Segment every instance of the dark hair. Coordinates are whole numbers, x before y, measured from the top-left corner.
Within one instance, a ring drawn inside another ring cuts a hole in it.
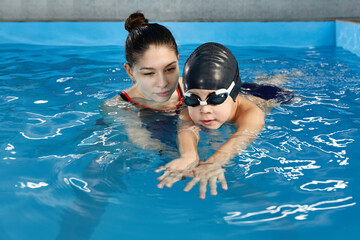
[[[148,49],[150,45],[157,45],[155,46],[165,45],[171,48],[175,51],[176,55],[178,55],[178,50],[177,45],[173,36],[169,30],[165,27],[159,24],[153,23],[149,25],[148,21],[142,13],[138,11],[138,12],[131,14],[127,19],[125,23],[125,28],[129,33],[126,40],[125,47],[125,54],[127,62],[131,67],[135,64],[140,56]]]

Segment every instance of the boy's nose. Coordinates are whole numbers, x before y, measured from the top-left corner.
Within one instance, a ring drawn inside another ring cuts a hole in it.
[[[200,105],[200,112],[203,113],[210,113],[212,109],[211,106],[212,105]]]

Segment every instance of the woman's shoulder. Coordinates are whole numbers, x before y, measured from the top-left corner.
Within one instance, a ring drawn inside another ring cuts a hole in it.
[[[122,90],[115,95],[115,96],[109,99],[105,100],[105,102],[107,101],[108,103],[115,102],[128,102],[135,96],[136,98],[136,87],[135,89],[133,85],[132,87],[128,88],[129,89]]]
[[[118,94],[120,98],[121,98],[125,101],[130,101],[131,99],[138,98],[142,98],[143,96],[139,90],[137,85],[136,84],[127,89],[123,90]]]
[[[101,103],[102,106],[106,105],[107,106],[115,106],[119,104],[119,103],[128,102],[130,99],[131,94],[132,90],[131,89],[133,88],[129,88],[124,90],[123,90],[119,92],[114,96],[108,99],[107,99]]]
[[[124,102],[123,98],[118,94],[117,93],[114,97],[107,99],[100,103],[100,109],[104,110],[105,109],[109,107],[114,107],[118,105],[120,104],[118,103]]]
[[[125,98],[127,97],[121,96],[125,93],[124,92],[123,90],[122,92],[118,93],[114,96],[108,99],[107,99],[100,103],[99,108],[102,113],[106,115],[110,113],[118,112],[124,110],[125,110],[132,106],[132,104],[130,104]]]

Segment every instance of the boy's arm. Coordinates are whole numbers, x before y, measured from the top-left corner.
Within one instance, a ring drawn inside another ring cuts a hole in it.
[[[179,117],[178,130],[178,138],[179,152],[181,157],[195,160],[199,160],[198,154],[197,151],[197,145],[200,138],[200,133],[199,135],[200,128],[193,123],[189,115],[188,110],[189,109],[184,109],[181,113]]]
[[[204,163],[215,164],[221,166],[227,163],[236,156],[246,149],[250,143],[254,141],[259,133],[261,133],[265,123],[264,119],[265,115],[259,108],[255,107],[245,111],[240,114],[235,118],[234,122],[237,126],[237,130],[233,133],[225,143],[218,148],[216,152],[209,157]]]
[[[199,127],[194,124],[189,117],[187,108],[180,113],[180,119],[178,125],[178,142],[179,148],[180,158],[174,160],[170,162],[164,166],[159,167],[155,172],[160,172],[166,170],[162,176],[157,179],[161,181],[158,185],[159,188],[161,188],[165,185],[170,188],[174,183],[178,181],[191,169],[198,165],[199,161],[199,157],[197,151],[197,145],[200,137],[199,134]]]
[[[241,152],[246,149],[249,144],[256,139],[256,137],[261,131],[264,125],[264,114],[260,109],[254,106],[245,110],[239,110],[240,114],[235,117],[234,121],[238,128],[235,133],[233,133],[225,143],[219,147],[219,149],[206,160],[193,170],[194,177],[185,187],[184,191],[190,191],[199,181],[199,196],[201,199],[205,199],[208,183],[209,185],[212,196],[217,194],[216,187],[217,189],[216,182],[220,181],[221,185],[224,190],[227,190],[227,183],[224,174],[225,170],[222,167]]]

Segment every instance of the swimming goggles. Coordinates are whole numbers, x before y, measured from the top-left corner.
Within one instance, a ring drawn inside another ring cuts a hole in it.
[[[184,103],[188,106],[195,107],[201,105],[201,106],[208,105],[218,105],[223,103],[231,92],[235,85],[235,84],[234,80],[229,87],[228,89],[220,89],[213,92],[208,95],[205,101],[201,101],[200,97],[192,93],[185,92],[184,96],[184,100],[183,98]]]

